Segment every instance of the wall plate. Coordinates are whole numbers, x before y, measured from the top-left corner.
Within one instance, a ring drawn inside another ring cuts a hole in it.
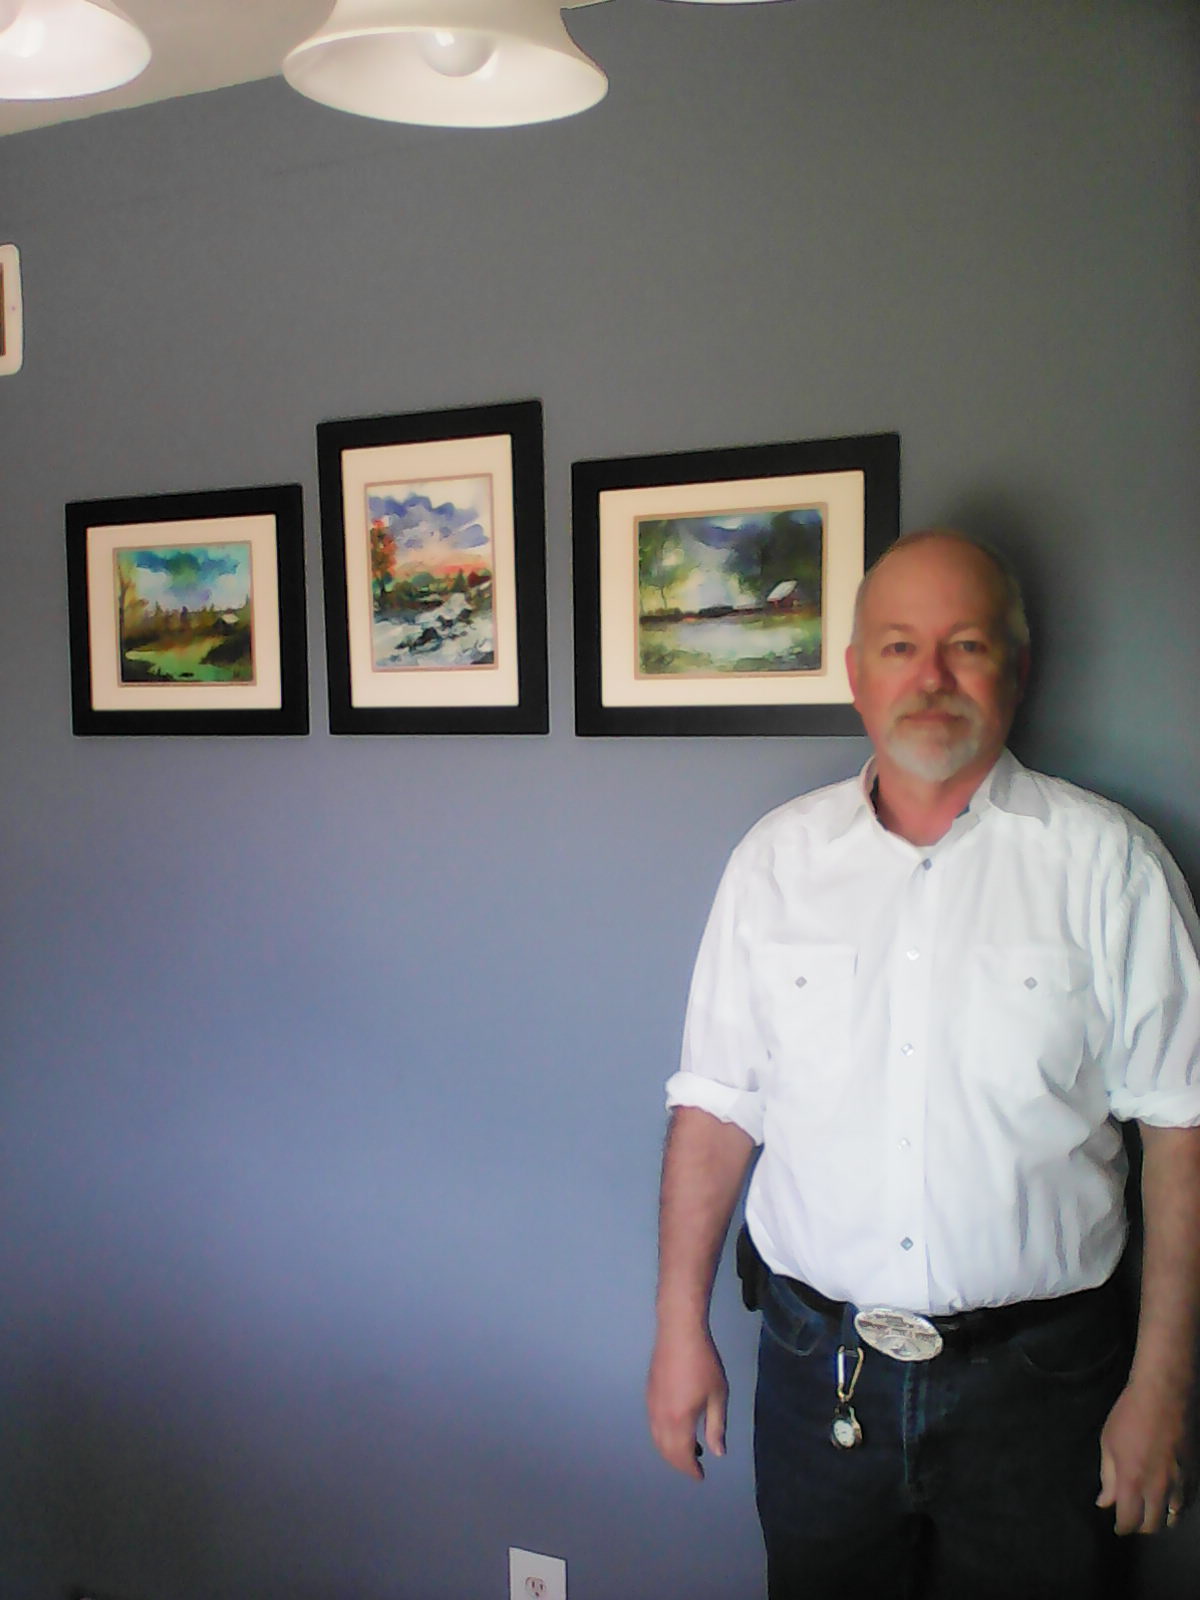
[[[15,373],[21,368],[23,357],[23,325],[19,254],[16,245],[0,245],[0,376]]]
[[[566,1600],[566,1563],[563,1559],[532,1552],[516,1547],[509,1547],[510,1600]]]

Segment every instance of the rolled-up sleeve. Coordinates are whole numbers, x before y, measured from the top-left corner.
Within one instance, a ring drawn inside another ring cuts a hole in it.
[[[734,855],[722,879],[705,930],[693,972],[684,1031],[680,1069],[666,1082],[667,1108],[695,1107],[742,1128],[755,1143],[763,1142],[762,1068],[765,1064],[765,1049],[756,1027],[751,999],[745,932],[742,922],[744,844]]]
[[[1112,949],[1114,990],[1119,995],[1109,1065],[1109,1102],[1116,1117],[1161,1126],[1194,1126],[1200,1123],[1200,925],[1183,876],[1165,851],[1149,847],[1126,893],[1116,923],[1117,938]]]

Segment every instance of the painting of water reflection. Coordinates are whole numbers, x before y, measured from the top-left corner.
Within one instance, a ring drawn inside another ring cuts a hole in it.
[[[492,483],[487,475],[368,486],[367,513],[370,549],[372,664],[376,671],[495,667],[496,659]]]
[[[809,505],[637,519],[637,676],[642,677],[698,677],[771,673],[819,674],[823,666],[825,507]]]
[[[254,682],[252,564],[250,543],[230,542],[117,549],[113,553],[120,683],[141,685],[237,684]]]

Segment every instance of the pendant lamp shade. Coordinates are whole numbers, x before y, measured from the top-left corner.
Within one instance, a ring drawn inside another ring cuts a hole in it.
[[[389,121],[427,125],[475,127],[529,124],[571,115],[591,107],[605,95],[608,81],[601,69],[574,44],[563,23],[558,0],[338,0],[325,24],[290,52],[283,64],[284,77],[300,93],[338,109]]]
[[[140,30],[111,0],[0,0],[0,100],[49,100],[94,94],[122,85],[139,75],[150,61],[150,45]]]

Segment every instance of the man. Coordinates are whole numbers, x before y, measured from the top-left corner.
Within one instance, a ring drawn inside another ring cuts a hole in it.
[[[1200,1294],[1200,986],[1195,915],[1178,872],[1153,834],[1117,806],[1022,768],[1003,748],[1028,670],[1028,634],[1017,586],[995,557],[956,533],[932,530],[898,540],[863,580],[847,662],[854,699],[876,753],[861,778],[799,798],[763,819],[735,852],[718,891],[693,978],[681,1071],[667,1085],[672,1114],[662,1180],[658,1332],[647,1390],[653,1439],[671,1466],[701,1478],[697,1424],[712,1454],[723,1454],[726,1378],[708,1329],[709,1293],[727,1226],[755,1147],[762,1146],[747,1197],[746,1294],[763,1309],[755,1419],[756,1480],[772,1600],[893,1595],[1066,1597],[1124,1593],[1114,1536],[1171,1525],[1185,1501],[1187,1419]],[[1132,1365],[1111,1277],[1124,1246],[1124,1149],[1114,1118],[1140,1123],[1145,1234],[1140,1310]]]

